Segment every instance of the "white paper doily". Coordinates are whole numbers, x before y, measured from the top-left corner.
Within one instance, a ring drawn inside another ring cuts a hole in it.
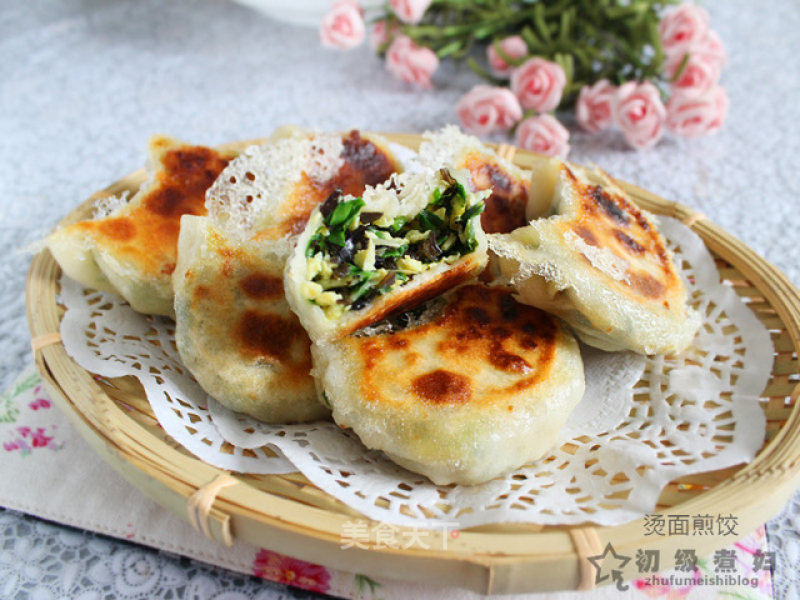
[[[142,382],[155,415],[166,432],[199,458],[220,468],[249,473],[278,473],[299,470],[315,485],[368,517],[398,525],[467,527],[496,522],[530,522],[544,524],[575,524],[589,521],[604,525],[621,524],[652,511],[663,487],[676,477],[731,466],[752,459],[763,442],[766,424],[758,399],[769,378],[774,353],[768,332],[728,285],[721,283],[714,262],[699,237],[674,219],[658,219],[688,283],[694,306],[705,318],[692,347],[679,357],[642,357],[629,353],[609,353],[583,347],[588,391],[562,433],[563,445],[548,457],[497,480],[475,486],[438,486],[393,464],[379,452],[366,450],[356,437],[329,423],[273,427],[231,412],[206,396],[181,364],[173,340],[173,322],[135,313],[120,299],[85,289],[63,277],[61,299],[67,309],[60,329],[67,352],[85,369],[104,376],[134,375]],[[285,458],[270,457],[264,445],[279,449]],[[233,444],[233,453],[221,451]]]
[[[262,449],[229,448],[211,421],[204,392],[181,363],[174,339],[175,322],[166,318],[135,313],[125,301],[116,296],[85,288],[63,275],[61,281],[61,301],[67,308],[60,329],[65,349],[84,369],[105,377],[136,376],[145,388],[149,402],[159,423],[168,434],[198,457],[220,468],[251,473],[273,474],[297,471],[288,461]]]

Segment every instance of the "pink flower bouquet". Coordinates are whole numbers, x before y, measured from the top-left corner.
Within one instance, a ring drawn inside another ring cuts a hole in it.
[[[728,97],[719,83],[727,59],[725,49],[717,33],[710,29],[708,12],[693,3],[671,6],[675,0],[611,0],[605,3],[583,0],[566,3],[549,0],[501,0],[504,10],[489,10],[484,4],[454,0],[392,0],[374,17],[369,45],[384,58],[388,73],[409,84],[430,89],[441,60],[448,58],[463,60],[488,83],[475,85],[458,102],[455,108],[464,128],[481,136],[505,131],[515,136],[517,145],[545,154],[562,157],[569,151],[569,132],[556,120],[554,111],[574,108],[577,125],[591,134],[616,127],[629,146],[642,150],[656,145],[666,132],[691,139],[720,130],[728,113]],[[360,44],[365,37],[364,10],[353,0],[337,0],[319,28],[323,45],[347,50]],[[485,68],[471,50],[476,46],[485,47]]]

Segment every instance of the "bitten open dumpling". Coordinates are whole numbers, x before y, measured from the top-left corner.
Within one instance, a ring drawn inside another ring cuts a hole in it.
[[[487,192],[472,193],[466,185],[467,173],[442,170],[402,174],[377,187],[366,189],[360,198],[334,193],[313,213],[287,264],[285,279],[287,300],[314,342],[331,340],[376,322],[400,310],[406,310],[461,283],[477,277],[486,265],[486,237],[479,222]]]
[[[486,233],[504,233],[526,225],[530,217],[528,210],[536,210],[529,205],[529,195],[530,175],[517,167],[480,142],[476,137],[465,134],[452,124],[434,132],[426,132],[419,150],[419,162],[424,165],[443,165],[455,169],[466,169],[470,174],[469,182],[473,191],[491,190],[492,194],[485,201],[486,207],[481,217],[482,226]]]
[[[535,220],[528,226],[510,233],[491,236],[490,247],[499,257],[500,268],[504,277],[514,288],[520,301],[553,313],[564,319],[586,343],[604,350],[631,350],[644,354],[668,354],[681,352],[690,344],[699,326],[700,316],[687,305],[687,289],[652,216],[637,207],[605,173],[598,171],[592,173],[572,165],[553,163],[559,174],[553,197],[552,216]]]
[[[338,425],[352,429],[367,447],[384,451],[395,463],[428,477],[436,484],[474,484],[484,482],[541,457],[556,443],[560,430],[583,395],[585,386],[582,360],[576,339],[557,319],[537,309],[516,302],[509,291],[472,284],[463,286],[436,300],[418,317],[410,316],[342,338],[333,343],[311,346],[319,381]]]
[[[58,229],[47,237],[46,242],[55,259],[67,275],[85,286],[121,295],[137,312],[173,316],[173,296],[171,278],[175,266],[181,215],[205,215],[205,192],[236,153],[187,144],[164,136],[153,136],[150,141],[147,169],[149,178],[127,203],[120,199],[108,214]]]
[[[231,409],[270,423],[285,423],[311,421],[329,416],[329,411],[318,402],[311,370],[310,340],[286,302],[282,280],[285,257],[271,253],[268,245],[241,244],[231,240],[206,217],[186,216],[182,218],[177,267],[174,274],[176,325],[176,342],[182,360],[204,390],[222,404]]]

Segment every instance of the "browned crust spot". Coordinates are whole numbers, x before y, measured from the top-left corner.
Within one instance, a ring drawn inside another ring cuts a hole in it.
[[[628,280],[632,288],[645,297],[656,299],[662,297],[666,291],[664,284],[656,279],[651,275],[647,273],[633,272],[628,272]]]
[[[470,380],[463,375],[442,369],[438,369],[417,377],[413,380],[411,388],[414,394],[421,399],[436,404],[459,404],[466,403],[471,395],[471,389]]]
[[[388,345],[392,348],[397,349],[401,349],[407,347],[409,341],[399,336],[391,336],[388,341]]]
[[[197,285],[193,291],[193,295],[194,299],[199,300],[203,300],[209,298],[211,294],[211,290],[208,286],[202,285]]]
[[[283,296],[284,291],[282,279],[274,276],[258,273],[253,273],[244,278],[240,284],[241,289],[248,297],[256,299],[276,298]]]
[[[344,148],[342,154],[346,166],[348,165],[363,178],[363,185],[374,186],[384,181],[397,170],[397,166],[386,153],[369,140],[363,138],[358,130],[351,130],[343,141]]]
[[[132,220],[126,217],[118,217],[103,220],[97,222],[97,226],[101,235],[118,242],[128,242],[136,236],[136,227]]]
[[[597,238],[593,232],[588,228],[582,225],[579,225],[573,228],[573,230],[585,243],[591,246],[595,246],[595,247],[599,245]]]
[[[155,190],[146,197],[144,203],[149,211],[160,216],[170,218],[174,218],[188,212],[194,212],[195,207],[190,198],[187,200],[187,194],[185,190],[171,185],[166,185]]]
[[[633,254],[640,255],[645,252],[645,248],[625,233],[619,230],[615,230],[614,234],[617,240],[628,250]]]
[[[229,161],[212,149],[199,146],[188,146],[165,152],[162,161],[163,169],[158,178],[159,184],[143,201],[144,206],[152,213],[166,218],[175,219],[184,214],[205,214],[205,193],[221,172],[227,165]]]
[[[629,217],[625,210],[621,208],[611,195],[598,185],[588,187],[584,196],[589,198],[599,207],[600,207],[607,216],[621,226],[628,226],[630,222]]]
[[[493,345],[493,351],[489,353],[489,359],[492,365],[499,370],[510,372],[523,373],[527,373],[533,370],[533,367],[522,357],[514,353],[505,351],[499,342]]]
[[[292,386],[307,384],[310,375],[311,365],[310,340],[295,316],[285,317],[273,313],[248,310],[243,313],[234,329],[238,353],[246,360],[259,363],[267,363],[278,369],[286,384]]]
[[[452,332],[451,339],[443,343],[442,351],[448,346],[469,351],[470,347],[479,347],[484,358],[498,370],[510,373],[531,373],[535,368],[521,355],[540,347],[545,349],[536,366],[545,371],[552,356],[552,347],[555,336],[555,326],[548,317],[536,309],[518,304],[509,293],[479,286],[469,286],[461,289],[460,308],[451,303],[441,322],[447,323]],[[516,342],[521,350],[513,349]]]
[[[168,177],[189,195],[195,196],[200,195],[204,198],[205,192],[228,164],[229,160],[213,149],[201,146],[187,146],[167,152],[162,160]]]

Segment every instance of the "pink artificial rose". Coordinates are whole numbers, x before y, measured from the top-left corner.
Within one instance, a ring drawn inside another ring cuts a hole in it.
[[[612,105],[616,87],[604,78],[591,86],[584,86],[581,90],[576,105],[576,118],[581,127],[590,132],[598,132],[609,127],[613,121],[612,112]]]
[[[717,59],[721,67],[724,67],[727,61],[727,53],[720,37],[715,31],[709,30],[704,39],[700,42],[700,46],[704,51]]]
[[[389,4],[399,19],[405,23],[410,24],[415,24],[419,22],[430,5],[433,0],[389,0]]]
[[[635,82],[627,82],[618,88],[612,106],[614,118],[627,142],[638,149],[646,149],[655,144],[662,137],[666,116],[666,110],[660,98],[658,89],[650,82],[639,83]]]
[[[689,48],[685,64],[682,63],[687,55],[681,54],[676,54],[668,58],[664,65],[665,75],[672,83],[672,87],[675,92],[684,92],[700,95],[706,92],[719,82],[722,64],[717,57],[698,48]],[[677,78],[673,81],[682,64],[683,68]]]
[[[698,95],[680,92],[672,96],[667,103],[667,127],[674,133],[682,137],[691,138],[697,137],[714,132],[721,128],[727,116],[729,105],[727,93],[721,86],[715,86],[703,95]]]
[[[521,122],[517,129],[516,136],[516,143],[519,147],[549,156],[565,158],[570,149],[569,142],[569,132],[559,121],[549,114],[543,114],[534,117],[530,117]]]
[[[505,38],[498,43],[505,54],[514,59],[518,59],[527,56],[529,52],[527,45],[521,36],[517,35]],[[495,75],[499,77],[508,77],[512,69],[499,54],[492,43],[487,47],[487,56],[490,67]]]
[[[511,88],[519,100],[521,105],[525,109],[534,109],[541,112],[545,112],[555,109],[561,101],[563,90],[566,84],[566,76],[562,67],[556,63],[536,57],[528,60],[517,68],[513,70],[511,78]]]
[[[365,27],[360,6],[353,0],[341,0],[334,3],[331,9],[324,17],[320,28],[320,38],[323,45],[329,47],[341,49],[349,49],[359,45],[365,37]]]
[[[383,46],[389,42],[389,31],[386,22],[382,20],[375,23],[372,29],[370,39],[370,46],[374,51],[378,51]]]
[[[682,54],[682,49],[689,45],[700,42],[706,36],[708,29],[709,16],[707,10],[692,4],[683,4],[666,13],[659,23],[659,32],[663,48],[667,55]]]
[[[439,59],[432,50],[415,44],[408,36],[398,35],[389,47],[386,54],[386,68],[394,76],[404,81],[426,88],[432,88],[431,79],[439,64]]]
[[[476,85],[457,102],[456,109],[457,113],[465,129],[476,134],[486,134],[509,129],[522,118],[523,111],[516,97],[509,89],[502,87],[495,87],[487,85]]]

